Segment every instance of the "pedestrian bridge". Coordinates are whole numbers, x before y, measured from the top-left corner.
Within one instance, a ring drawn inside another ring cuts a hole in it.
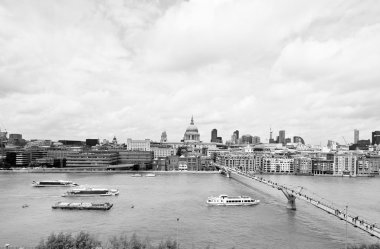
[[[250,173],[243,172],[238,170],[227,167],[222,166],[218,166],[223,174],[224,174],[228,177],[233,177],[234,174],[237,174],[248,179],[252,179],[252,181],[256,181],[283,192],[288,201],[288,208],[296,211],[296,205],[295,200],[298,199],[306,202],[342,220],[344,220],[356,228],[360,229],[371,235],[380,239],[380,229],[375,223],[357,216],[347,213],[347,206],[345,210],[340,210],[330,204],[325,203],[301,192],[302,188],[297,191],[291,188],[263,178]]]

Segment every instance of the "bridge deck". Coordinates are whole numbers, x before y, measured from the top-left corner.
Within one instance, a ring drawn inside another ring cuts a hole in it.
[[[374,236],[380,239],[380,228],[373,223],[366,220],[362,219],[357,216],[353,216],[347,213],[347,218],[345,212],[346,211],[342,211],[332,206],[322,202],[318,201],[311,197],[296,191],[285,186],[263,178],[262,177],[258,177],[252,174],[242,172],[234,170],[231,171],[235,173],[252,179],[277,189],[279,190],[284,189],[298,198],[309,203],[314,206],[342,220],[346,220],[347,222],[355,227],[360,229],[366,232],[372,236]]]

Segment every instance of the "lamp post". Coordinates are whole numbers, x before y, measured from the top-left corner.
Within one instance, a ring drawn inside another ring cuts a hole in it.
[[[177,218],[177,233],[176,237],[177,249],[179,249],[178,235],[179,231],[179,218]]]
[[[346,232],[345,247],[345,249],[347,249],[347,211],[348,207],[346,204],[345,212],[346,210],[345,214],[345,218],[346,228],[345,226]]]

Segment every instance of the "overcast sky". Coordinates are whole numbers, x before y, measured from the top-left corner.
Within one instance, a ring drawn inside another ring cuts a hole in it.
[[[169,141],[180,141],[193,114],[203,142],[210,141],[211,131],[215,127],[224,141],[231,138],[232,132],[238,128],[240,133],[260,136],[263,143],[268,140],[270,126],[278,136],[278,130],[285,129],[287,136],[300,135],[309,143],[326,145],[328,139],[353,142],[353,129],[360,129],[360,139],[369,139],[371,131],[380,129],[380,1],[376,0],[320,0],[310,1],[260,0],[192,0],[188,1],[154,0],[64,0],[0,0],[0,128],[11,133],[21,133],[25,139],[84,139],[89,138],[112,139],[115,135],[120,142],[126,142],[126,138],[159,140],[162,132],[167,131]]]

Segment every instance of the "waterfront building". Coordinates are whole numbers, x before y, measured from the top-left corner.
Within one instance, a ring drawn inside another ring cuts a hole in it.
[[[380,161],[380,156],[362,156],[358,158],[357,163],[357,175],[360,176],[370,176],[379,175]]]
[[[22,151],[24,152],[20,152],[16,154],[16,164],[15,166],[21,167],[25,167],[29,165],[31,161],[31,154],[28,152]]]
[[[307,175],[312,174],[312,159],[308,157],[297,157],[295,158],[294,159],[294,168],[295,174],[303,174]]]
[[[329,160],[324,157],[315,157],[317,158],[312,158],[312,174],[315,175],[333,175],[334,166],[334,162],[333,160]]]
[[[179,156],[173,155],[175,156],[170,156],[166,157],[166,166],[168,171],[174,171],[179,170],[178,165],[179,167]]]
[[[278,143],[280,143],[284,145],[285,145],[286,141],[285,143],[285,130],[280,130],[279,133],[278,139]]]
[[[159,171],[167,171],[166,158],[168,157],[158,157],[160,158],[155,158],[153,161],[153,169]]]
[[[380,143],[380,131],[373,131],[372,134],[372,145],[379,145]]]
[[[251,153],[233,152],[235,153],[229,153],[221,154],[217,155],[216,159],[216,163],[219,165],[228,167],[235,168],[248,173],[253,173],[258,172],[261,170],[256,167],[255,162],[255,155]]]
[[[163,131],[161,135],[160,143],[161,142],[162,143],[166,143],[167,141],[167,135],[166,131]]]
[[[123,151],[119,151],[118,163],[121,164],[131,164],[136,165],[138,169],[151,169],[154,157],[154,152],[152,151],[139,151],[121,150]]]
[[[354,129],[354,144],[357,144],[359,140],[359,130],[358,129]]]
[[[286,138],[285,140],[285,144],[291,143],[291,138]]]
[[[111,165],[116,165],[118,162],[118,153],[114,152],[84,152],[82,153],[72,153],[67,155],[66,160],[66,167],[107,167]]]
[[[132,151],[149,151],[151,150],[150,145],[151,143],[149,139],[141,140],[133,140],[130,138],[128,138],[127,141],[127,150]]]
[[[272,173],[293,174],[294,172],[294,160],[293,158],[281,157],[266,157],[266,155],[263,159],[263,163],[262,170],[263,173]]]
[[[190,124],[187,128],[184,135],[183,141],[186,143],[199,143],[200,141],[200,135],[198,131],[198,128],[195,126],[193,117],[192,116]]]
[[[333,175],[338,176],[350,175],[351,176],[356,176],[357,172],[357,156],[356,156],[352,154],[342,154],[335,153],[333,156],[334,164]]]

